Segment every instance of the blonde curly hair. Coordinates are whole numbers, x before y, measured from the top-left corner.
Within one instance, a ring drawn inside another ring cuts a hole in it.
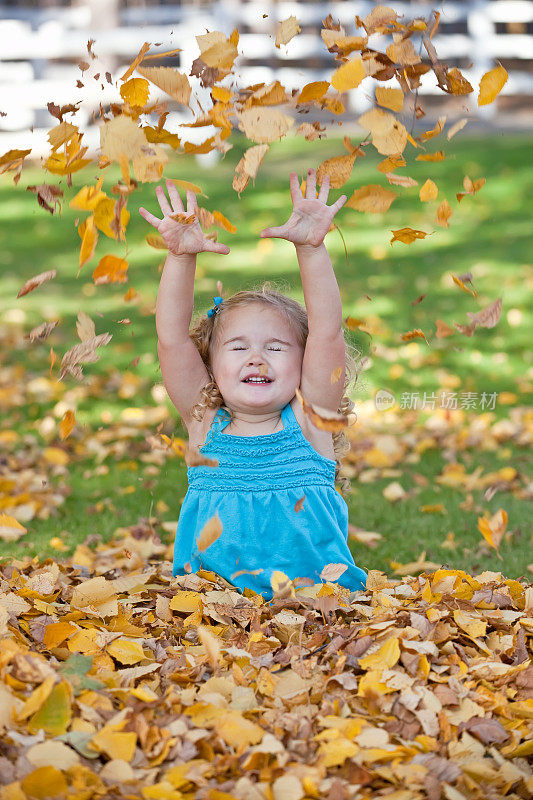
[[[197,317],[190,328],[189,335],[200,354],[208,372],[210,380],[202,389],[200,399],[191,410],[192,416],[200,422],[203,418],[207,408],[224,409],[231,419],[231,411],[226,405],[213,376],[211,365],[212,348],[221,325],[220,319],[226,315],[231,309],[248,305],[254,302],[260,302],[283,313],[292,325],[299,345],[305,349],[308,332],[308,321],[306,309],[298,302],[281,293],[272,282],[266,281],[258,289],[242,290],[224,300],[219,312],[209,318],[205,312]],[[358,365],[360,353],[352,344],[345,342],[345,371],[344,392],[339,405],[338,412],[345,414],[351,413],[355,405],[346,393],[352,382],[356,383],[359,372]],[[343,458],[350,449],[350,444],[343,430],[332,435],[336,465],[335,480],[344,494],[349,494],[351,490],[349,479],[339,476]]]

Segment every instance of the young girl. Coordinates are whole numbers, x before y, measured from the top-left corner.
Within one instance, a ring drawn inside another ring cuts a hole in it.
[[[229,254],[228,247],[205,238],[198,221],[195,193],[187,191],[187,215],[195,214],[194,221],[181,221],[186,216],[175,183],[167,181],[168,201],[161,185],[155,190],[163,216],[162,220],[140,207],[140,214],[157,229],[169,249],[158,292],[156,310],[158,353],[164,384],[187,429],[190,447],[219,462],[217,467],[203,465],[188,468],[189,487],[181,509],[175,542],[173,576],[200,569],[213,570],[239,589],[250,588],[268,600],[272,598],[271,574],[280,570],[291,579],[306,578],[317,584],[324,566],[331,563],[347,565],[338,582],[352,591],[365,589],[366,573],[355,564],[347,544],[348,506],[335,487],[336,456],[348,449],[344,434],[332,434],[314,426],[294,395],[298,387],[307,402],[334,411],[353,407],[344,393],[353,359],[346,353],[339,289],[323,239],[346,196],[328,207],[329,177],[325,178],[317,198],[315,170],[308,170],[305,199],[295,172],[290,175],[293,212],[284,226],[262,230],[261,237],[283,238],[295,244],[306,308],[264,285],[262,291],[242,291],[225,300],[216,296],[214,306],[191,330],[196,255],[203,251]],[[195,542],[206,523],[218,514],[223,531],[208,548],[199,553]],[[336,368],[342,368],[338,381],[331,378]]]

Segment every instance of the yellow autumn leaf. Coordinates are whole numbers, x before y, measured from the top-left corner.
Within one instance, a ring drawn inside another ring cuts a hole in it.
[[[0,512],[0,540],[7,541],[15,541],[27,533],[27,529],[12,516]]]
[[[371,132],[372,136],[372,143],[381,155],[397,155],[402,153],[407,143],[408,133],[404,125],[395,118],[394,115],[381,109],[375,108],[358,117],[357,122],[362,128]]]
[[[395,193],[378,185],[370,184],[355,190],[345,205],[362,212],[371,213],[383,213],[387,211],[396,197]]]
[[[422,202],[427,202],[436,199],[438,192],[438,187],[431,179],[427,179],[419,191],[419,197]]]
[[[476,638],[485,636],[488,621],[476,618],[474,614],[470,614],[456,608],[453,612],[453,616],[455,623],[470,636]]]
[[[95,284],[116,283],[124,283],[127,279],[128,261],[113,255],[106,255],[101,259],[92,276]]]
[[[168,250],[168,248],[162,236],[158,234],[146,234],[145,239],[146,243],[151,247],[155,249]]]
[[[376,101],[378,105],[389,109],[393,111],[402,111],[404,100],[404,95],[401,89],[398,88],[377,86],[375,90]]]
[[[361,57],[359,56],[344,64],[333,73],[330,81],[332,86],[340,92],[344,92],[357,87],[366,76]]]
[[[390,243],[392,245],[396,240],[409,245],[417,239],[423,239],[429,234],[423,231],[404,226],[404,228],[396,230],[392,230],[393,236]]]
[[[237,230],[235,226],[220,212],[214,209],[213,214],[215,224],[231,233],[235,234]]]
[[[321,186],[327,174],[330,179],[330,188],[340,188],[349,180],[356,156],[356,153],[334,157],[323,161],[319,166],[316,173],[316,183]]]
[[[76,421],[75,418],[75,414],[72,410],[67,410],[63,416],[59,425],[60,431],[60,437],[62,440],[67,439],[74,427]]]
[[[448,221],[451,216],[453,212],[449,203],[445,198],[439,206],[437,210],[436,217],[436,222],[440,225],[445,228],[449,227]]]
[[[24,797],[30,797],[39,800],[46,800],[51,797],[57,797],[66,796],[68,792],[68,785],[67,780],[62,771],[51,765],[47,765],[30,771],[20,782],[20,791],[24,793]]]
[[[120,638],[108,644],[106,650],[111,656],[122,664],[135,664],[146,658],[144,651],[140,643],[122,638]]]
[[[478,106],[484,105],[492,103],[504,86],[508,79],[508,74],[505,68],[500,64],[484,74],[480,81],[478,100]]]
[[[177,591],[172,598],[169,605],[170,610],[189,613],[202,610],[202,606],[201,595],[197,592],[183,590],[185,591]]]
[[[508,517],[506,510],[500,508],[497,512],[488,519],[485,517],[478,517],[478,528],[481,533],[490,546],[497,549],[499,546],[507,525]]]
[[[141,107],[145,106],[148,100],[150,91],[148,79],[140,78],[133,78],[123,83],[120,89],[120,94],[124,101],[130,104],[130,106],[136,106]]]
[[[80,268],[90,261],[94,255],[98,239],[99,234],[94,222],[94,215],[89,216],[78,228],[78,232],[82,240],[80,248],[79,261],[79,266]]]
[[[297,104],[301,104],[310,102],[321,99],[327,91],[330,85],[328,81],[314,81],[305,85],[298,96]]]

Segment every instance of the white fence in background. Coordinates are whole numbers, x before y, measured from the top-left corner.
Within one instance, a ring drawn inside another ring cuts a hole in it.
[[[0,154],[11,148],[32,147],[34,155],[47,152],[46,131],[54,124],[46,105],[51,101],[58,105],[81,102],[75,121],[86,133],[84,141],[91,149],[99,146],[97,126],[91,124],[91,117],[102,106],[121,101],[118,89],[104,78],[108,70],[116,82],[146,40],[160,51],[183,48],[171,63],[189,74],[193,60],[199,55],[195,35],[218,29],[229,35],[236,26],[240,30],[239,57],[235,63],[235,73],[240,86],[278,79],[289,90],[314,80],[327,80],[337,64],[319,37],[323,19],[330,15],[344,27],[348,35],[357,33],[353,22],[356,14],[363,18],[377,3],[349,0],[333,2],[276,2],[272,0],[219,0],[201,5],[149,5],[121,8],[109,0],[90,0],[83,5],[34,8],[0,5]],[[458,2],[390,2],[391,7],[408,19],[418,16],[431,20],[433,8],[441,13],[439,29],[432,40],[441,61],[458,67],[476,90],[481,75],[500,60],[509,72],[509,79],[497,101],[492,106],[477,107],[477,92],[460,98],[463,110],[483,116],[494,114],[506,98],[515,98],[524,106],[532,107],[533,85],[533,2],[529,0],[477,0]],[[348,93],[348,119],[368,108],[377,82],[368,77],[359,90]],[[278,23],[292,15],[298,19],[302,32],[279,50],[274,45]],[[173,130],[175,125],[194,119],[191,113],[171,103],[167,127]],[[431,71],[423,76],[419,94],[428,98],[441,92]],[[198,142],[215,132],[212,128],[190,129],[181,129],[182,138]],[[202,105],[208,104],[208,93],[195,77],[189,79]],[[88,39],[94,39],[95,61],[91,60],[87,47]],[[89,69],[81,73],[78,62],[89,62]],[[374,37],[375,46],[383,48],[383,38]],[[428,60],[424,48],[421,57]]]

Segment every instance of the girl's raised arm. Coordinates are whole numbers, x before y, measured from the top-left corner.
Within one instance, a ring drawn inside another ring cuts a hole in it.
[[[307,175],[305,199],[302,194],[296,172],[290,174],[290,181],[293,210],[288,220],[283,226],[265,229],[260,233],[261,237],[283,238],[294,243],[299,264],[309,329],[302,365],[300,390],[308,402],[336,411],[344,391],[345,361],[345,343],[342,331],[342,307],[339,289],[330,258],[323,240],[329,229],[334,216],[347,200],[346,195],[342,195],[334,204],[328,207],[329,176],[325,176],[317,198],[316,193],[316,171],[310,168]],[[340,366],[342,370],[340,378],[332,383],[332,372]]]
[[[159,219],[143,208],[138,209],[141,216],[157,229],[169,249],[161,278],[156,305],[156,325],[158,337],[158,353],[164,384],[169,396],[187,427],[192,419],[191,410],[199,399],[201,390],[210,380],[207,370],[198,351],[189,336],[189,330],[194,304],[194,281],[197,253],[207,251],[225,254],[230,252],[227,246],[213,242],[205,237],[197,218],[197,206],[195,194],[187,190],[187,211],[184,213],[183,205],[175,184],[166,180],[170,203],[166,197],[162,186],[157,186],[156,193],[164,218]]]

